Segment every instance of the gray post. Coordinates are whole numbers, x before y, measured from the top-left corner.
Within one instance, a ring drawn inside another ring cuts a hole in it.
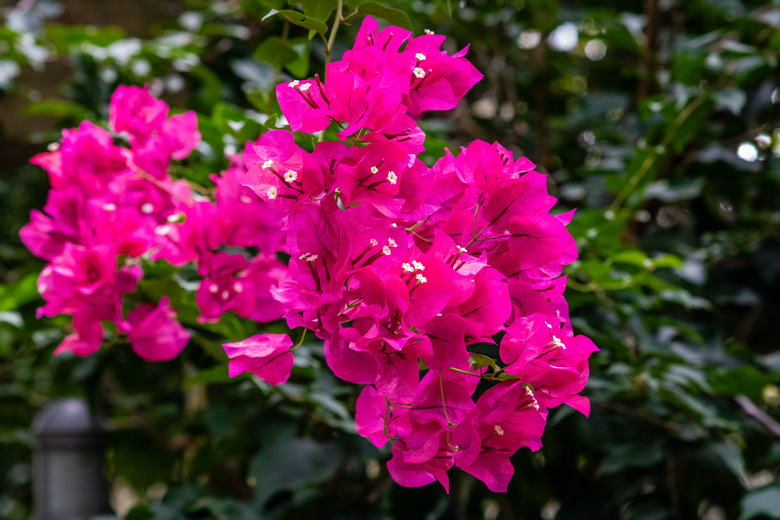
[[[102,515],[111,515],[107,499],[107,491],[103,472],[104,430],[91,416],[88,406],[82,399],[67,398],[51,402],[36,416],[33,429],[38,441],[34,464],[35,520],[80,520]]]

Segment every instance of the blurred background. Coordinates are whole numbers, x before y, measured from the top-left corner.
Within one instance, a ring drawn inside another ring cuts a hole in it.
[[[43,208],[48,190],[47,174],[27,161],[82,120],[105,121],[110,93],[119,84],[147,85],[177,110],[196,110],[204,142],[175,172],[199,183],[228,166],[225,157],[275,124],[274,84],[323,72],[324,43],[337,1],[200,0],[6,0],[0,3],[0,400],[0,520],[30,519],[32,503],[33,418],[48,401],[63,396],[83,397],[108,428],[107,474],[113,510],[126,519],[261,519],[316,518],[375,519],[780,519],[780,15],[779,0],[386,1],[386,5],[347,0],[345,13],[359,12],[339,30],[334,57],[350,47],[363,14],[372,13],[390,23],[445,34],[450,53],[469,45],[468,57],[485,76],[455,111],[424,119],[427,162],[474,139],[497,141],[549,173],[560,212],[577,208],[570,230],[579,244],[580,259],[568,268],[572,324],[602,348],[591,360],[589,419],[567,408],[553,411],[540,452],[520,451],[513,459],[516,471],[507,494],[493,494],[467,474],[453,472],[451,494],[435,486],[407,490],[392,483],[383,464],[389,456],[355,434],[352,416],[357,389],[331,377],[315,344],[299,349],[291,382],[276,388],[248,376],[229,380],[220,344],[255,334],[257,325],[229,314],[215,325],[198,324],[193,306],[176,308],[194,340],[180,357],[169,363],[146,364],[120,345],[102,349],[93,357],[51,356],[70,324],[67,316],[37,320],[37,277],[44,263],[28,252],[17,237],[31,210]],[[295,24],[273,9],[304,10],[307,21]],[[166,271],[162,265],[145,283],[149,292]]]

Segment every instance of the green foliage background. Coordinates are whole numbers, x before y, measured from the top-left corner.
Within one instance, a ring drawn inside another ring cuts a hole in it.
[[[492,494],[470,476],[455,472],[450,496],[435,486],[409,490],[393,485],[383,465],[387,456],[356,435],[351,417],[357,390],[330,376],[316,344],[299,349],[291,382],[276,389],[248,376],[229,380],[220,344],[255,334],[258,326],[229,315],[216,325],[199,325],[192,295],[171,282],[171,268],[149,264],[138,299],[168,294],[194,339],[177,361],[147,365],[118,343],[86,359],[50,354],[66,332],[68,318],[35,320],[37,275],[43,264],[28,253],[17,236],[31,209],[43,207],[49,183],[44,172],[26,162],[82,119],[105,120],[109,95],[118,84],[148,84],[176,109],[196,109],[204,143],[174,173],[209,187],[208,175],[227,166],[224,156],[278,123],[272,86],[279,81],[322,73],[337,1],[236,0],[215,2],[196,0],[119,2],[32,0],[1,7],[0,54],[0,519],[28,519],[32,508],[30,459],[35,443],[30,427],[34,414],[52,398],[74,395],[85,397],[109,429],[108,471],[115,508],[129,520],[201,518],[510,519],[780,519],[780,71],[780,2],[776,0],[570,0],[345,2],[344,14],[355,15],[340,27],[333,50],[334,58],[349,47],[364,13],[391,23],[447,35],[450,52],[470,44],[469,57],[486,76],[455,111],[423,120],[428,161],[473,139],[496,140],[550,172],[560,210],[578,208],[570,229],[579,242],[580,260],[570,267],[568,297],[576,330],[592,337],[602,350],[592,357],[588,393],[594,408],[588,420],[565,408],[553,412],[540,453],[519,452],[514,459],[516,474],[506,495]]]

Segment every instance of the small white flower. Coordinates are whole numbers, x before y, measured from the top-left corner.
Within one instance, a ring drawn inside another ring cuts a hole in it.
[[[61,145],[57,142],[53,142],[55,143],[51,143],[47,146],[47,150],[51,152],[55,152],[55,151],[59,150],[60,146]]]
[[[554,335],[553,336],[553,341],[552,341],[556,347],[564,349],[566,349],[566,347],[560,339]]]
[[[421,68],[419,67],[415,67],[413,71],[413,74],[418,78],[423,78],[426,76],[426,72]]]
[[[299,257],[300,260],[306,260],[310,255],[311,254],[307,252],[302,254]]]
[[[210,285],[209,290],[210,293],[215,294],[219,291],[218,285],[215,283],[214,283]]]
[[[225,300],[229,299],[230,295],[229,291],[226,290],[222,292],[222,299]]]
[[[377,240],[372,238],[369,243],[370,243],[370,246],[373,247],[378,245],[378,241]]]
[[[503,436],[505,432],[504,431],[500,425],[496,424],[494,427],[494,430],[497,435],[502,436]]]
[[[310,254],[306,259],[306,261],[311,262],[313,262],[317,260],[318,259],[318,255],[316,254]]]
[[[252,203],[252,199],[249,197],[245,195],[242,195],[239,200],[243,203],[245,204],[249,204]]]
[[[303,91],[307,91],[310,88],[311,84],[311,83],[300,84],[299,90]]]
[[[271,165],[272,167],[273,161],[269,159],[265,161],[264,160],[263,166],[262,164],[263,169],[268,169]]]
[[[394,248],[397,247],[397,244],[395,240],[391,238],[388,238],[388,244],[389,246]]]
[[[436,34],[431,30],[429,29],[425,29],[424,32],[427,35],[431,35]]]
[[[165,236],[170,233],[171,229],[170,226],[166,225],[162,225],[155,228],[155,234],[159,235],[160,236]]]
[[[389,255],[391,254],[391,250],[389,246],[383,246],[383,247],[382,251],[384,255]]]
[[[291,183],[295,181],[298,177],[298,175],[296,171],[292,170],[288,170],[284,175],[284,180],[289,183]]]
[[[420,53],[416,53],[415,56],[417,60],[422,61],[426,60],[426,56],[424,54]]]
[[[298,87],[299,83],[300,83],[299,80],[292,80],[288,85],[289,87],[294,88]]]
[[[389,184],[395,185],[397,182],[397,175],[392,171],[390,171],[387,176],[387,180],[391,183]]]
[[[413,265],[415,270],[422,271],[426,270],[425,269],[425,267],[421,262],[415,261],[413,261],[412,264]]]
[[[427,282],[427,278],[425,277],[420,273],[419,272],[416,276],[416,279],[422,284]]]
[[[406,272],[414,272],[414,268],[408,263],[403,263],[402,265],[402,269]]]
[[[239,282],[238,281],[234,283],[233,288],[236,293],[241,293],[243,290],[243,285]]]
[[[172,213],[174,214],[169,215],[166,220],[170,223],[173,223],[178,221],[182,215],[181,215],[177,213]]]
[[[378,173],[379,170],[378,169],[376,166],[372,166],[370,169],[371,173],[374,174]]]
[[[391,223],[391,225],[393,228],[397,228],[397,224],[395,223]]]
[[[146,214],[151,214],[154,210],[154,206],[150,203],[146,203],[141,206],[141,211]]]
[[[269,200],[273,200],[277,197],[278,191],[276,187],[272,186],[267,190],[266,195]]]
[[[111,203],[107,203],[102,206],[102,208],[106,211],[114,211],[118,208],[117,207],[115,204]]]

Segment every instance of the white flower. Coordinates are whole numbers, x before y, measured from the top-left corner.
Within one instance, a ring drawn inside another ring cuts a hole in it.
[[[370,243],[370,246],[373,247],[378,245],[378,241],[377,240],[372,238],[369,243]]]
[[[426,72],[421,68],[416,66],[413,70],[413,74],[418,78],[423,78],[426,76]]]
[[[266,193],[267,197],[269,200],[273,200],[277,197],[278,191],[276,187],[275,186],[271,186],[267,191]]]
[[[209,288],[209,292],[212,294],[216,294],[219,290],[218,285],[215,283],[213,283]]]
[[[402,265],[402,269],[406,272],[414,272],[414,268],[408,263],[403,263]]]
[[[496,424],[494,427],[494,430],[497,435],[502,436],[503,436],[505,432],[504,431],[500,425]]]
[[[294,88],[298,87],[299,83],[300,83],[299,80],[292,80],[288,85],[289,87]]]
[[[252,203],[252,199],[249,197],[245,195],[242,195],[239,200],[243,203],[245,204],[249,204]]]
[[[289,183],[291,183],[295,181],[298,177],[298,175],[296,171],[292,170],[288,170],[284,175],[284,180]]]
[[[230,295],[229,291],[226,290],[222,292],[222,299],[225,300],[229,299]]]
[[[427,282],[427,278],[425,277],[420,273],[419,272],[416,276],[416,279],[422,284]]]
[[[299,90],[304,91],[306,91],[310,88],[311,84],[312,83],[307,83],[305,84],[301,84],[299,88]]]
[[[395,185],[397,182],[397,175],[392,171],[390,171],[387,176],[387,180],[391,183],[389,184]]]
[[[382,251],[384,255],[389,255],[391,254],[391,250],[389,246],[383,246],[383,247]]]
[[[458,246],[458,249],[460,253],[466,253],[467,251],[467,249],[462,247]]]
[[[391,238],[388,238],[388,244],[389,246],[394,248],[397,247],[397,244],[395,240]]]
[[[421,262],[415,261],[413,261],[412,264],[413,265],[415,270],[422,271],[426,270],[425,269],[425,267]]]
[[[243,285],[239,282],[238,281],[234,283],[233,288],[236,293],[241,293],[243,290]]]
[[[376,166],[372,166],[370,169],[371,173],[374,174],[378,173],[379,170],[378,169]]]
[[[424,54],[420,53],[416,53],[415,56],[417,60],[422,61],[426,60],[426,56]]]
[[[264,160],[263,166],[262,164],[263,169],[268,169],[273,163],[273,161],[269,159],[265,161]]]
[[[150,203],[146,203],[141,206],[141,211],[146,214],[151,214],[154,210],[154,206]]]
[[[118,208],[117,207],[115,204],[111,203],[107,203],[102,206],[102,208],[106,211],[114,211]]]

